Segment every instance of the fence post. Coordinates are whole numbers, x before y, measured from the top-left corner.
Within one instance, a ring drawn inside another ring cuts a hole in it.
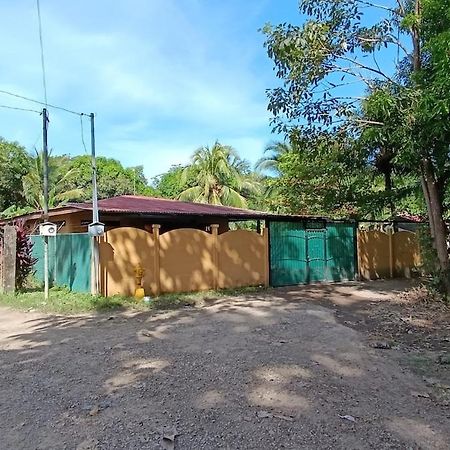
[[[264,247],[265,251],[264,258],[264,286],[269,288],[270,278],[269,254],[269,234],[268,229],[269,228],[265,227],[262,230],[262,236],[264,240]]]
[[[210,226],[211,228],[213,244],[213,264],[214,268],[213,277],[213,288],[214,290],[218,289],[219,281],[219,260],[218,256],[219,252],[218,243],[218,233],[219,225],[217,224],[213,224]]]
[[[155,296],[159,296],[161,292],[160,267],[160,231],[161,225],[157,224],[153,224],[152,227],[153,234],[155,247],[154,248],[154,269],[155,291]]]
[[[16,259],[17,233],[15,227],[7,224],[4,228],[3,243],[3,270],[2,268],[3,276],[3,293],[15,293],[16,265]]]
[[[394,235],[393,230],[390,229],[388,232],[389,242],[389,263],[390,279],[394,278],[394,258],[393,239]]]

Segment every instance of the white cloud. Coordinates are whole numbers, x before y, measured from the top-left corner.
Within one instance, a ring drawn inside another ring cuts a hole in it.
[[[243,10],[238,12],[221,3],[214,7],[195,0],[177,1],[173,0],[98,2],[58,2],[49,0],[41,2],[44,33],[49,101],[80,111],[96,113],[99,153],[117,158],[127,165],[144,164],[148,177],[162,172],[174,164],[186,162],[193,150],[201,145],[212,144],[215,139],[234,146],[246,157],[254,161],[259,157],[269,136],[268,117],[264,90],[268,81],[255,62],[264,55],[263,49],[255,46],[257,38],[243,34],[240,28],[253,18],[245,15],[252,7],[242,6]],[[0,31],[3,44],[0,56],[0,86],[28,96],[42,98],[41,75],[35,11],[28,3],[16,2],[5,5],[4,1],[0,7],[5,27]],[[50,144],[59,153],[82,153],[79,118],[51,109]],[[30,148],[40,131],[39,117],[27,117],[0,110],[1,135],[19,140]],[[24,104],[11,98],[0,103]],[[242,13],[242,21],[235,20]]]

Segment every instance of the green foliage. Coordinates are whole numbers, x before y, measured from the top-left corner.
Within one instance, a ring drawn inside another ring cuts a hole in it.
[[[38,261],[32,256],[33,244],[28,234],[28,231],[25,226],[25,222],[22,220],[18,220],[15,222],[16,236],[16,276],[15,274],[16,282],[16,288],[20,290],[24,288],[24,285],[27,279],[34,271],[34,264]]]
[[[185,184],[192,185],[194,181],[193,177],[187,180],[184,184],[182,178],[185,167],[180,165],[175,165],[177,166],[173,166],[166,172],[153,178],[152,183],[158,195],[164,198],[173,199],[178,198],[185,188]]]
[[[423,273],[429,275],[435,272],[436,268],[439,264],[438,258],[436,252],[436,251],[433,247],[433,241],[431,236],[430,229],[428,225],[422,225],[417,232],[418,239],[419,243],[422,266],[421,267]]]
[[[72,314],[95,312],[110,312],[130,309],[142,311],[161,310],[168,310],[197,305],[201,306],[204,302],[226,296],[235,296],[260,291],[265,288],[254,287],[238,289],[229,289],[217,291],[206,291],[194,293],[167,294],[151,299],[151,303],[138,302],[133,298],[118,296],[108,297],[96,296],[86,293],[78,293],[72,292],[66,287],[56,286],[49,289],[49,299],[45,301],[43,291],[34,289],[16,294],[6,294],[0,295],[0,305],[6,306],[23,310],[35,310],[49,313]]]
[[[25,148],[14,142],[9,142],[0,137],[0,212],[12,208],[20,209],[26,205],[22,187],[22,179],[27,173],[31,164],[31,159]]]
[[[260,192],[260,183],[250,173],[250,168],[248,163],[240,158],[234,149],[216,142],[212,147],[201,147],[194,152],[191,158],[191,164],[182,171],[181,181],[184,189],[179,195],[180,200],[219,205],[224,205],[248,208],[248,198]]]
[[[143,172],[143,166],[139,166],[128,168],[124,168],[120,162],[112,158],[98,157],[96,161],[97,169],[97,177],[98,195],[100,199],[129,194],[156,196],[157,193],[155,189],[149,186]],[[92,173],[91,158],[87,155],[74,157],[70,159],[69,168],[75,172],[67,179],[68,188],[78,188],[82,190],[82,200],[89,201],[92,197]]]
[[[269,109],[273,114],[273,128],[289,137],[313,138],[313,144],[303,150],[303,155],[297,151],[286,164],[279,166],[286,183],[283,196],[298,209],[325,206],[325,211],[355,211],[360,215],[366,211],[382,215],[387,206],[393,215],[398,212],[398,207],[421,208],[426,204],[433,239],[446,292],[450,292],[449,261],[446,245],[447,231],[444,221],[448,206],[445,196],[450,192],[450,76],[450,2],[446,0],[415,0],[386,6],[357,0],[300,0],[300,12],[307,17],[300,26],[285,24],[264,27],[268,54],[275,64],[276,75],[283,81],[280,86],[268,91]],[[317,157],[316,135],[330,134],[343,140]],[[399,55],[394,69],[386,69],[387,65],[381,63],[382,58],[395,52]],[[355,141],[361,150],[347,157],[347,143],[349,139]],[[362,97],[354,97],[356,83],[366,90]],[[384,184],[384,190],[376,191],[380,178]],[[363,16],[370,11],[373,16],[366,21]],[[391,53],[383,52],[386,47],[393,47]],[[418,196],[419,185],[422,190],[422,201]],[[367,183],[367,177],[372,177],[372,185]]]
[[[76,177],[79,172],[75,169],[70,167],[70,159],[67,157],[57,157],[53,158],[49,157],[48,166],[49,183],[48,198],[48,207],[52,208],[63,205],[69,201],[82,199],[83,191],[79,188],[73,188],[68,186],[68,180],[72,177]],[[23,191],[28,206],[36,210],[44,210],[43,179],[44,164],[43,155],[41,151],[33,158],[31,166],[27,173],[23,178]]]
[[[433,245],[433,240],[431,235],[429,225],[423,225],[417,232],[421,258],[421,269],[424,275],[429,276],[429,281],[427,287],[434,293],[441,293],[445,292],[444,284],[445,274],[440,271],[439,265],[439,261],[436,250]]]

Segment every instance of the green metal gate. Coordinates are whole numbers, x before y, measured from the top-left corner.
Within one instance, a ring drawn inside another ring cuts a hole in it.
[[[76,233],[72,234],[59,234],[54,237],[49,237],[49,285],[66,286],[71,290],[77,292],[90,292],[91,282],[91,237],[86,233]],[[35,271],[35,277],[39,280],[43,282],[44,278],[44,244],[43,237],[39,235],[34,235],[30,237],[34,244],[32,254],[37,261],[34,267]]]
[[[322,221],[300,222],[282,222],[274,221],[269,224],[270,236],[270,277],[272,286],[280,286],[311,283],[311,282],[353,280],[355,275],[355,224],[343,223],[326,223]]]

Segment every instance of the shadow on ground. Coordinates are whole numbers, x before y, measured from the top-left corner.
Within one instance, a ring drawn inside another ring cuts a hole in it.
[[[0,384],[0,448],[29,449],[93,448],[106,449],[161,448],[163,431],[175,427],[177,434],[175,448],[185,449],[372,448],[449,448],[449,411],[425,396],[427,387],[420,378],[398,364],[395,357],[368,347],[365,335],[336,321],[336,305],[359,307],[371,302],[383,302],[406,285],[379,283],[353,283],[276,289],[229,299],[211,300],[206,307],[184,309],[162,313],[117,314],[113,316],[54,317],[3,310],[0,322],[0,361],[3,369]]]

